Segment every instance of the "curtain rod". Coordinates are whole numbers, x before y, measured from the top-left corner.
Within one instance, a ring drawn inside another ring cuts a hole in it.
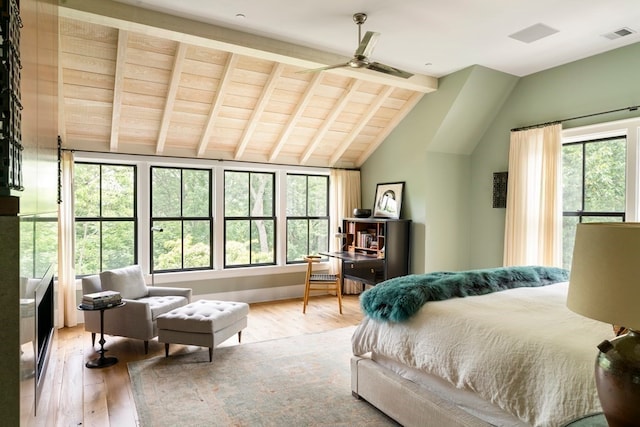
[[[636,111],[640,106],[638,105],[606,111],[595,113],[558,120],[516,128],[511,129],[511,132],[526,130],[542,127],[574,120],[592,117],[607,114],[624,111]]]
[[[298,165],[282,163],[265,163],[254,161],[247,161],[231,160],[208,158],[181,156],[162,156],[150,154],[122,153],[117,153],[94,150],[84,150],[68,148],[60,148],[60,151],[65,151],[74,153],[78,152],[82,153],[116,155],[124,156],[155,157],[163,159],[188,160],[195,160],[217,162],[236,163],[253,164],[267,166],[294,167],[302,167],[319,169],[348,170],[361,170],[358,168],[343,168],[319,166]]]

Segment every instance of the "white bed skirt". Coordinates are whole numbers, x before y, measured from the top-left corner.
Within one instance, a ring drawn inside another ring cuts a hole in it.
[[[404,426],[447,427],[488,427],[495,426],[526,427],[526,424],[487,402],[477,402],[478,397],[449,385],[436,377],[417,372],[418,378],[407,379],[386,366],[367,357],[353,356],[351,360],[351,382],[353,395],[367,401]]]

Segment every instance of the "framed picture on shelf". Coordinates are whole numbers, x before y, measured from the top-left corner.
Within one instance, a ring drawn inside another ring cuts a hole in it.
[[[402,203],[404,182],[398,182],[394,183],[385,183],[377,184],[373,213],[374,211],[373,217],[382,217],[386,218],[399,219],[400,217]]]

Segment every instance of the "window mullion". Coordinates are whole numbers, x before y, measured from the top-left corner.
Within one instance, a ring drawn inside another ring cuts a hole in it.
[[[586,207],[586,150],[586,145],[584,142],[582,145],[582,172],[581,181],[582,185],[581,206],[581,212],[584,212]],[[582,216],[580,216],[580,222],[582,222]]]

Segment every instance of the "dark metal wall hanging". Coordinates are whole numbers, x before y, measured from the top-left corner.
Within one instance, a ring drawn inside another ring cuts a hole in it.
[[[507,192],[507,186],[508,172],[497,172],[493,174],[493,208],[506,208]]]
[[[0,63],[0,196],[12,195],[14,191],[23,191],[22,164],[22,154],[23,148],[21,130],[21,116],[22,106],[21,102],[20,81],[21,66],[20,59],[20,31],[22,24],[19,13],[19,8],[17,0],[0,0],[0,40],[1,44]]]

